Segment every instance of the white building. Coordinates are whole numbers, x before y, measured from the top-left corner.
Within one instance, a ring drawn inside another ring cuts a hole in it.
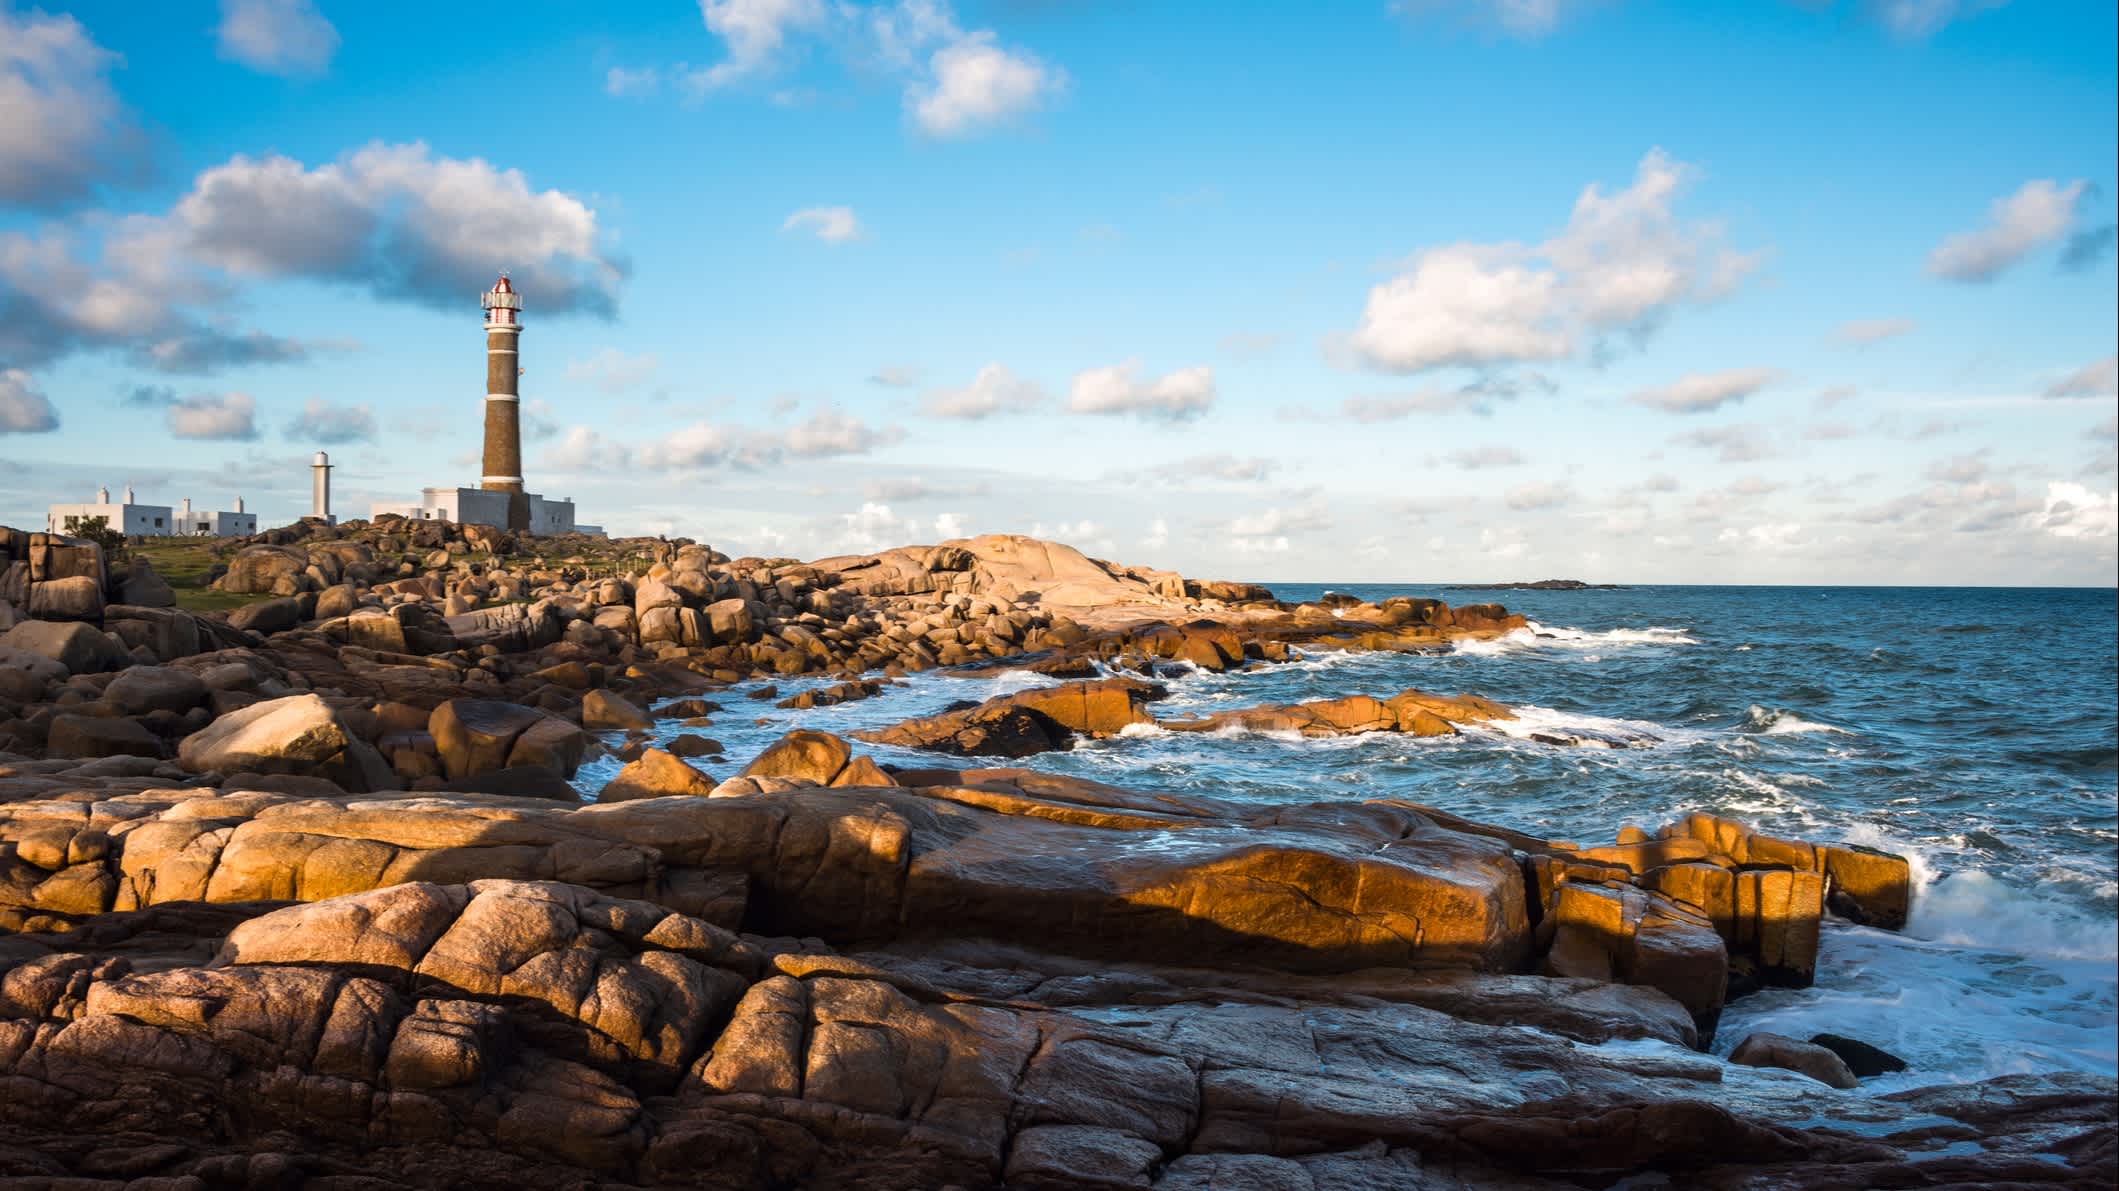
[[[242,498],[236,498],[233,512],[195,511],[188,497],[177,507],[139,504],[130,485],[125,487],[121,501],[112,502],[108,487],[98,489],[94,503],[48,505],[47,532],[62,534],[77,532],[67,526],[70,518],[78,524],[99,517],[112,529],[129,536],[169,536],[184,535],[243,536],[257,533],[257,515],[245,512]]]
[[[574,533],[598,533],[598,527],[578,525],[575,520],[575,507],[572,501],[546,498],[536,494],[512,494],[508,492],[464,487],[430,487],[422,489],[422,499],[416,503],[372,503],[371,517],[393,514],[411,519],[448,521],[459,524],[474,524],[508,529],[510,497],[527,500],[529,533],[540,536]]]

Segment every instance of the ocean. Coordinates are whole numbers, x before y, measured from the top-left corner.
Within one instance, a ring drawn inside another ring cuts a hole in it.
[[[1756,1028],[1802,1037],[1825,1031],[1865,1039],[1909,1060],[1907,1073],[1863,1081],[1863,1095],[2015,1072],[2119,1072],[2119,649],[2119,594],[2109,589],[2031,589],[1649,586],[1587,591],[1453,591],[1434,585],[1269,584],[1282,600],[1313,600],[1329,589],[1377,600],[1393,593],[1505,604],[1536,626],[1495,641],[1461,643],[1443,655],[1317,654],[1247,674],[1180,673],[1155,712],[1162,717],[1361,693],[1386,696],[1408,687],[1480,694],[1522,707],[1524,723],[1434,740],[1383,735],[1323,740],[1253,734],[1203,736],[1150,730],[1027,759],[1021,764],[1122,785],[1261,803],[1400,796],[1555,839],[1606,843],[1624,823],[1652,829],[1694,810],[1732,816],[1773,835],[1880,847],[1909,857],[1918,883],[1910,925],[1902,934],[1829,921],[1813,988],[1765,991],[1730,1004],[1715,1044],[1723,1053]],[[1021,673],[971,679],[929,672],[861,702],[795,712],[743,697],[755,683],[714,696],[726,708],[703,733],[725,744],[729,761],[701,766],[724,778],[784,732],[801,726],[844,734],[1049,680]],[[1526,738],[1532,728],[1649,735],[1656,743],[1634,748],[1559,747]],[[577,787],[592,794],[619,766],[609,757],[585,765]],[[931,756],[863,745],[883,763],[934,764]],[[783,696],[824,682],[781,680]]]

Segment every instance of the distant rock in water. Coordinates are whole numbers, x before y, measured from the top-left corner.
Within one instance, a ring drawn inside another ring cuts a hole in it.
[[[1548,579],[1538,581],[1477,584],[1454,584],[1445,586],[1442,590],[1461,591],[1535,590],[1548,591],[1603,590],[1619,590],[1619,584],[1594,584],[1572,579]]]

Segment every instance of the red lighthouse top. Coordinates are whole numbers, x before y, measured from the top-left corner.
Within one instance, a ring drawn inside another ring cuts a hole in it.
[[[516,324],[516,314],[521,308],[521,298],[513,289],[510,279],[502,273],[493,289],[481,295],[481,305],[487,312],[487,326],[512,326]]]

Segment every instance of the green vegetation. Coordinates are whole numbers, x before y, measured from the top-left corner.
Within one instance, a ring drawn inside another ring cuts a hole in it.
[[[111,527],[107,517],[101,515],[89,516],[69,515],[64,519],[63,532],[67,535],[91,541],[102,547],[106,562],[120,562],[128,557],[126,538],[123,532]]]
[[[150,538],[132,550],[134,554],[148,559],[155,570],[173,589],[177,607],[196,612],[224,612],[270,597],[266,595],[235,594],[216,590],[208,586],[214,566],[224,560],[217,554],[218,539],[193,537]]]

